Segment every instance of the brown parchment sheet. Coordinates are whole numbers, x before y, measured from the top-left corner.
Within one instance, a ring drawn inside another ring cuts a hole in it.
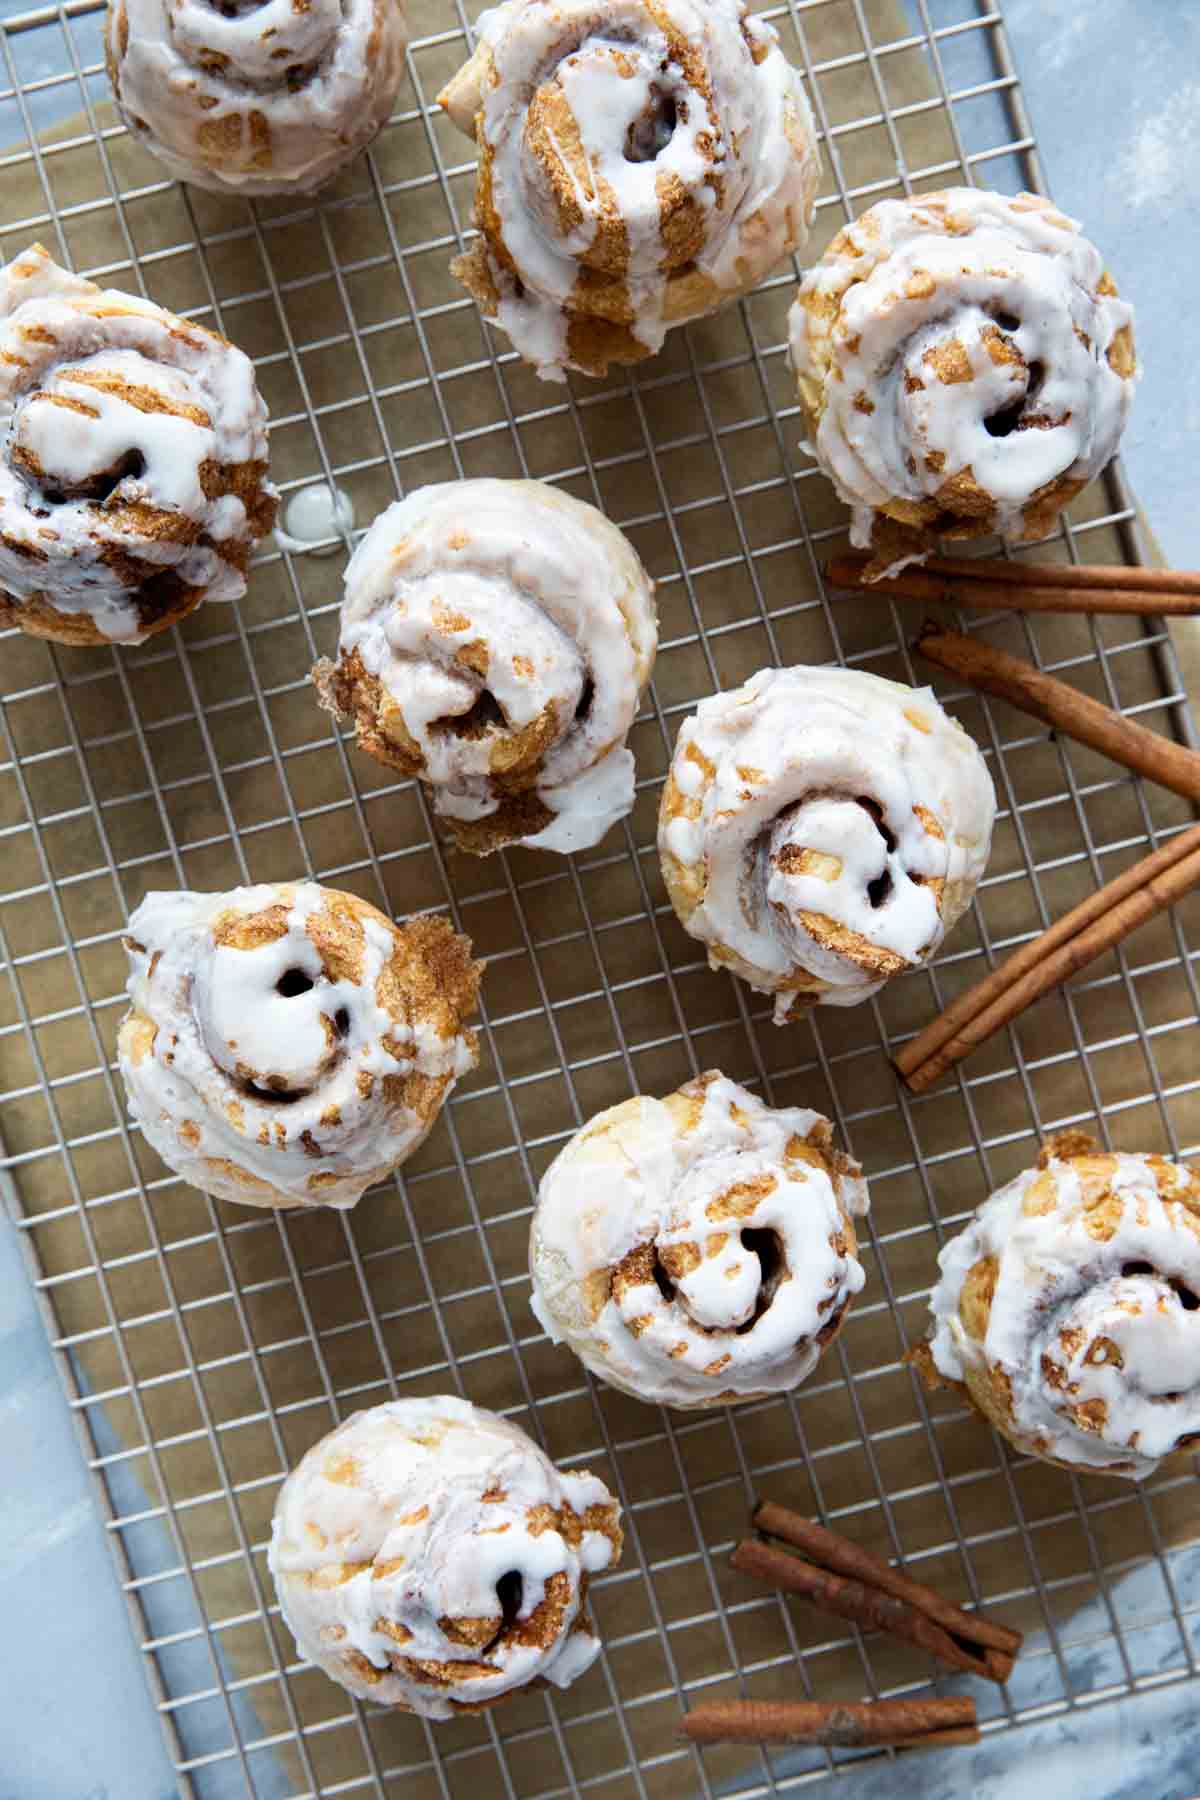
[[[169,1653],[155,1649],[186,1783],[190,1706],[219,1709],[234,1690],[248,1791],[346,1791],[493,1800],[584,1790],[602,1800],[761,1790],[770,1772],[759,1752],[678,1746],[679,1695],[834,1698],[919,1690],[933,1672],[887,1641],[866,1640],[733,1576],[726,1559],[758,1492],[810,1510],[947,1592],[1039,1635],[1048,1705],[1087,1695],[1087,1671],[1067,1677],[1073,1618],[1130,1567],[1196,1535],[1191,1476],[1130,1487],[1013,1458],[948,1396],[924,1400],[900,1357],[921,1336],[938,1243],[969,1209],[1034,1158],[1042,1133],[1072,1123],[1123,1149],[1187,1149],[1200,1143],[1193,977],[1200,904],[1188,901],[1030,1013],[925,1100],[899,1096],[888,1050],[985,969],[988,953],[1039,929],[1191,816],[1186,805],[1004,708],[959,695],[952,709],[989,753],[1002,807],[987,884],[933,972],[895,981],[877,1003],[774,1029],[760,1000],[707,968],[668,908],[654,848],[657,799],[677,727],[695,700],[768,664],[832,660],[924,684],[906,649],[920,616],[821,593],[817,563],[844,544],[844,513],[806,457],[783,347],[794,280],[786,269],[741,307],[678,335],[636,378],[545,388],[491,339],[447,270],[471,217],[471,149],[426,108],[463,57],[462,15],[450,0],[411,0],[410,83],[377,146],[313,206],[231,201],[170,185],[118,129],[99,70],[85,71],[78,118],[0,153],[0,258],[39,237],[76,266],[221,327],[254,357],[272,414],[273,473],[286,490],[334,469],[363,526],[399,489],[460,476],[543,476],[605,506],[659,580],[662,640],[654,691],[633,736],[641,785],[631,821],[574,863],[523,851],[478,864],[438,848],[417,792],[339,741],[306,682],[313,658],[334,648],[344,555],[287,561],[267,545],[239,608],[206,607],[167,637],[130,651],[59,651],[12,633],[3,640],[2,864],[0,1030],[3,1124],[23,1221],[87,1420],[102,1411],[120,1446],[97,1463],[135,1476],[164,1539],[163,1578],[195,1597],[195,1641],[215,1647],[204,1699],[172,1690]],[[127,1128],[111,1060],[123,1002],[125,917],[149,889],[293,878],[306,872],[405,914],[448,906],[488,961],[481,1065],[398,1181],[348,1215],[262,1216],[182,1187]],[[526,1242],[533,1185],[579,1121],[638,1088],[660,1094],[707,1066],[833,1116],[872,1180],[866,1290],[837,1345],[797,1396],[699,1417],[669,1416],[588,1384],[570,1354],[545,1342],[527,1306]],[[558,1459],[590,1466],[623,1496],[629,1529],[624,1567],[593,1591],[607,1656],[567,1695],[522,1695],[491,1716],[436,1726],[357,1708],[296,1656],[273,1608],[264,1550],[281,1473],[341,1415],[392,1396],[456,1390],[535,1429]],[[900,189],[899,157],[921,191],[961,177],[940,63],[894,0],[812,0],[768,10],[810,82],[828,140],[813,256],[854,209]],[[1164,732],[1179,730],[1178,668],[1136,620],[978,623],[987,640],[1065,668],[1069,680]],[[1137,522],[1110,487],[1096,483],[1071,510],[1074,553],[1101,563],[1135,554]],[[1019,1723],[1021,1701],[978,1690],[982,1718]],[[148,1524],[116,1511],[114,1540],[131,1543]],[[33,33],[73,29],[49,12]],[[1067,559],[1066,537],[1036,554]]]

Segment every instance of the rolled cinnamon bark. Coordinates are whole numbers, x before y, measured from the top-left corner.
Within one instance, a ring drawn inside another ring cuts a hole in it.
[[[942,1075],[1064,981],[1116,946],[1160,912],[1175,904],[1200,883],[1200,827],[1194,827],[1117,878],[1013,955],[967,993],[898,1055],[894,1065],[911,1092],[920,1094],[933,1085]]]
[[[1144,571],[1165,578],[1156,585],[1134,581],[1079,581],[1078,585],[1048,578],[1059,571],[1033,563],[971,562],[956,563],[930,562],[921,569],[909,569],[870,580],[871,557],[839,556],[825,567],[828,586],[873,595],[877,599],[907,599],[935,607],[962,607],[978,612],[1098,612],[1102,614],[1191,617],[1200,611],[1200,591],[1195,576],[1177,576],[1167,569]],[[1014,581],[999,573],[1005,568],[1024,572],[1024,580]],[[1066,574],[1084,574],[1080,569],[1070,569]]]
[[[930,625],[918,638],[915,647],[923,657],[978,689],[1003,700],[1143,776],[1195,802],[1200,802],[1200,755],[1149,730],[1098,701],[1028,663],[965,635]]]
[[[939,1624],[951,1636],[968,1641],[968,1645],[999,1651],[1011,1659],[1019,1653],[1024,1636],[1017,1631],[955,1606],[934,1590],[895,1569],[860,1546],[778,1503],[767,1501],[759,1504],[752,1518],[757,1529],[767,1535],[783,1539],[807,1553],[815,1563],[839,1575],[856,1580],[892,1596]]]
[[[1084,592],[1103,593],[1118,589],[1153,595],[1168,591],[1200,599],[1200,571],[1186,571],[1134,565],[1081,565],[1035,563],[995,558],[930,558],[918,569],[908,569],[905,574],[919,573],[936,580],[985,580],[1021,589],[1031,585],[1041,589],[1055,588],[1072,593]],[[833,559],[828,572],[835,585],[842,580],[856,586],[871,559],[867,554],[847,553]],[[886,577],[875,585],[885,590],[901,577]]]
[[[748,1742],[846,1747],[918,1747],[979,1742],[975,1704],[970,1698],[928,1699],[850,1703],[723,1701],[705,1703],[689,1712],[681,1723],[679,1735],[695,1743]]]
[[[817,1567],[788,1552],[762,1542],[746,1540],[737,1546],[731,1560],[737,1570],[804,1598],[821,1611],[870,1629],[883,1631],[935,1657],[949,1668],[1003,1683],[1011,1672],[1014,1658],[1010,1652],[992,1648],[983,1649],[960,1640],[912,1606],[861,1581],[846,1578]]]
[[[921,568],[908,567],[897,574],[871,578],[872,557],[864,554],[837,557],[824,569],[828,586],[874,595],[882,602],[892,598],[975,610],[1159,616],[1193,616],[1200,611],[1200,575],[1155,569],[1087,568],[962,559],[931,560]],[[1131,579],[1149,575],[1156,580]],[[1084,579],[1097,574],[1105,579]]]

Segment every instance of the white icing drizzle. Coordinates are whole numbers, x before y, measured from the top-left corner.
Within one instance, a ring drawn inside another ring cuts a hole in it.
[[[1108,358],[1119,332],[1132,327],[1132,308],[1114,294],[1100,291],[1104,262],[1076,223],[1029,194],[1012,199],[975,189],[953,189],[943,194],[880,202],[838,237],[804,280],[790,318],[791,357],[809,417],[818,421],[810,450],[854,512],[853,542],[870,546],[875,510],[932,501],[952,478],[966,473],[995,502],[991,528],[1012,540],[1028,535],[1025,511],[1047,485],[1061,478],[1085,484],[1099,474],[1115,453],[1132,401],[1136,377],[1120,374]],[[994,436],[1002,413],[1011,427]]]
[[[111,641],[137,642],[142,634],[135,597],[146,571],[170,571],[214,600],[237,600],[246,590],[245,578],[225,547],[244,551],[252,540],[244,504],[234,493],[208,499],[201,478],[205,467],[267,462],[266,413],[249,359],[231,344],[145,300],[100,288],[60,268],[36,245],[0,270],[0,589],[18,603],[36,596],[64,614],[86,614]],[[83,491],[126,465],[130,468],[102,499]],[[133,503],[156,514],[153,524],[125,509]],[[264,478],[259,494],[275,494]]]
[[[378,134],[390,115],[403,76],[407,29],[405,0],[251,0],[225,10],[214,0],[110,0],[106,32],[109,69],[118,106],[128,129],[160,159],[174,177],[209,189],[251,195],[309,193],[325,185]]]
[[[254,1204],[353,1206],[366,1188],[403,1161],[426,1135],[446,1094],[476,1060],[474,1037],[463,1029],[446,1036],[412,993],[403,992],[403,1012],[383,1002],[380,980],[401,949],[403,932],[371,907],[311,883],[238,889],[215,896],[184,891],[149,894],[130,920],[130,1012],[122,1026],[118,1050],[132,1116],[161,1158],[187,1181],[216,1196]],[[251,949],[216,941],[213,927],[286,908],[284,934]],[[331,967],[312,933],[331,924],[361,951],[361,971],[354,977]],[[414,1073],[447,1085],[418,1108],[386,1092],[385,1081]]]
[[[490,248],[487,267],[499,296],[497,321],[543,378],[561,380],[569,367],[568,314],[590,310],[579,279],[614,208],[624,224],[623,297],[618,310],[647,354],[659,349],[670,326],[709,312],[752,287],[806,236],[820,169],[812,117],[798,74],[785,60],[773,27],[749,15],[744,0],[558,0],[508,0],[479,19],[477,55],[442,98],[452,117],[491,156],[490,197],[507,261]],[[565,100],[588,174],[582,179],[570,145],[554,145],[555,178],[570,185],[579,222],[565,228],[551,180],[530,134],[530,108],[555,91]],[[684,195],[703,214],[700,240],[683,253],[664,236],[669,193],[674,209]],[[702,65],[707,91],[676,53],[681,41]]]
[[[591,847],[632,808],[634,760],[624,746],[654,660],[658,636],[652,584],[628,541],[598,511],[543,483],[482,479],[421,489],[378,516],[347,568],[339,647],[342,662],[354,652],[379,681],[419,751],[437,812],[450,819],[479,820],[494,814],[513,787],[504,785],[515,737],[549,717],[552,725],[532,771],[523,759],[521,780],[556,817],[527,843],[561,852]],[[488,694],[501,715],[476,736],[463,736],[451,728]]]
[[[539,796],[555,817],[544,829],[522,840],[526,846],[568,854],[595,846],[630,811],[634,795],[635,765],[632,753],[623,745],[614,748],[571,783],[558,787],[539,788]]]
[[[268,1556],[282,1612],[301,1653],[358,1698],[437,1719],[451,1719],[459,1706],[487,1704],[542,1678],[564,1689],[593,1663],[601,1646],[581,1607],[588,1577],[603,1571],[619,1557],[618,1508],[602,1482],[589,1474],[560,1471],[522,1431],[498,1416],[453,1397],[397,1400],[355,1415],[310,1449],[284,1483],[277,1502]],[[492,1643],[465,1643],[453,1632],[456,1621],[489,1621],[498,1627]],[[556,1625],[548,1629],[536,1612],[549,1597],[549,1613],[565,1580],[567,1590]],[[519,1603],[511,1597],[519,1577]]]
[[[857,1165],[824,1152],[829,1122],[806,1108],[771,1109],[750,1092],[720,1074],[708,1074],[664,1101],[641,1096],[595,1117],[562,1150],[542,1180],[531,1233],[532,1307],[551,1338],[567,1343],[596,1376],[642,1399],[685,1408],[792,1389],[812,1373],[827,1338],[864,1282],[849,1215],[866,1213],[869,1198]],[[618,1272],[625,1258],[649,1245],[672,1292],[666,1296],[647,1263],[633,1279]],[[770,1234],[775,1268],[764,1262],[745,1233]]]
[[[888,976],[876,964],[895,972],[929,960],[965,909],[986,866],[995,808],[994,790],[981,753],[929,690],[914,690],[858,670],[799,668],[761,671],[742,688],[706,699],[681,728],[661,809],[659,843],[673,900],[688,931],[708,946],[711,966],[730,968],[760,991],[776,995],[776,1020],[783,1023],[798,994],[836,1005],[854,1005],[880,990]],[[834,929],[854,934],[858,948],[832,941]]]
[[[1018,1449],[1078,1467],[1143,1478],[1153,1474],[1160,1460],[1200,1434],[1200,1182],[1185,1167],[1142,1154],[1051,1156],[1045,1169],[1027,1170],[992,1196],[938,1256],[941,1274],[930,1301],[934,1322],[930,1348],[937,1370],[949,1380],[1005,1387],[1012,1414],[1001,1427]],[[958,1311],[963,1288],[972,1267],[989,1257],[997,1260],[995,1287],[982,1340],[970,1335]]]

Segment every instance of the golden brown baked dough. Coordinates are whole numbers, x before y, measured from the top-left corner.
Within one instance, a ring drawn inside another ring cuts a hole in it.
[[[833,1147],[830,1121],[807,1108],[774,1108],[718,1072],[710,1071],[663,1098],[635,1097],[592,1118],[561,1151],[543,1178],[531,1229],[532,1309],[554,1341],[565,1341],[597,1377],[641,1399],[679,1408],[711,1407],[792,1390],[806,1379],[838,1332],[864,1280],[853,1219],[867,1211],[868,1194],[858,1163]]]
[[[591,847],[634,805],[634,759],[626,744],[658,647],[654,587],[627,539],[594,508],[540,481],[480,479],[420,488],[378,515],[347,568],[337,662],[320,662],[312,673],[325,707],[354,720],[360,749],[425,784],[459,848],[480,856],[514,843],[563,852]]]
[[[140,298],[102,289],[58,266],[36,245],[0,270],[0,559],[0,624],[15,624],[32,635],[77,645],[140,641],[184,617],[205,599],[233,600],[245,593],[247,564],[255,542],[273,526],[278,496],[267,479],[267,416],[249,359],[225,339]]]
[[[1200,1443],[1200,1175],[1161,1156],[1109,1153],[1080,1131],[1051,1138],[1035,1165],[993,1195],[940,1253],[941,1276],[930,1301],[934,1320],[930,1341],[912,1357],[930,1385],[955,1385],[1015,1448],[1064,1467],[1141,1478]]]
[[[250,195],[308,194],[324,186],[377,135],[389,117],[403,77],[407,29],[404,0],[142,0],[109,0],[106,28],[106,63],[118,109],[132,135],[150,149],[176,179],[216,191]]]
[[[582,1471],[560,1471],[516,1425],[456,1397],[398,1399],[353,1416],[309,1450],[282,1486],[274,1517],[269,1559],[283,1615],[302,1654],[359,1699],[443,1721],[488,1708],[529,1686],[567,1687],[595,1661],[601,1647],[586,1607],[589,1579],[620,1560],[622,1541],[618,1507],[600,1480]]]
[[[812,118],[799,76],[782,55],[775,30],[736,0],[507,0],[483,16],[477,52],[440,98],[457,125],[477,140],[480,160],[475,214],[482,238],[453,267],[460,280],[544,378],[561,379],[567,367],[595,375],[656,353],[670,327],[707,314],[751,288],[806,237],[819,171]]]
[[[1037,195],[1006,197],[971,188],[880,202],[840,233],[802,283],[791,317],[791,355],[814,455],[854,514],[853,543],[874,550],[874,575],[927,556],[940,541],[998,534],[1014,542],[1047,536],[1061,511],[1114,456],[1131,405],[1137,374],[1130,307],[1121,301],[1097,251],[1074,222]]]
[[[934,696],[859,670],[801,667],[763,670],[741,688],[707,698],[681,728],[660,806],[659,845],[667,891],[684,928],[706,946],[711,967],[727,969],[774,998],[776,1023],[783,1024],[811,1005],[855,1005],[879,991],[889,979],[930,959],[968,905],[986,866],[995,808],[994,790],[982,754]]]
[[[463,1023],[475,1007],[482,966],[471,961],[471,945],[441,917],[425,914],[398,926],[357,896],[309,883],[242,888],[218,894],[150,893],[130,920],[130,1009],[119,1030],[118,1053],[133,1115],[153,1149],[185,1180],[218,1197],[261,1206],[350,1206],[420,1146],[457,1079],[477,1061],[476,1039]]]

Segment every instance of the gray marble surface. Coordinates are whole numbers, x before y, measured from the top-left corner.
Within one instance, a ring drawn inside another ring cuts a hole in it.
[[[0,1635],[0,1800],[164,1800],[176,1792],[79,1448],[12,1226],[0,1217],[0,1468],[5,1474],[0,1492],[0,1615],[7,1623]]]
[[[1200,507],[1196,505],[1195,446],[1200,427],[1200,374],[1183,336],[1200,267],[1200,242],[1194,211],[1200,184],[1200,4],[1187,0],[1002,0],[1014,54],[1054,197],[1104,249],[1120,287],[1136,299],[1139,342],[1146,370],[1122,451],[1132,485],[1171,564],[1188,569],[1200,566]]]
[[[1164,549],[1179,566],[1200,566],[1200,510],[1194,495],[1193,437],[1200,423],[1200,365],[1190,341],[1191,287],[1200,270],[1193,206],[1200,184],[1200,6],[1189,0],[1004,0],[1011,38],[1053,194],[1105,248],[1121,286],[1136,297],[1146,375],[1126,445],[1131,476]],[[77,1444],[9,1222],[0,1214],[0,1507],[0,1775],[0,1800],[162,1800],[175,1792]],[[1183,1800],[1200,1786],[1200,1722],[1190,1686],[1173,1685],[1126,1703],[1074,1714],[985,1742],[981,1748],[866,1769],[850,1783],[855,1800],[942,1800],[970,1793],[977,1800],[1025,1800],[1032,1782],[1053,1800]],[[214,1711],[196,1707],[180,1719],[189,1750],[197,1755],[227,1740],[228,1727]],[[1113,1598],[1126,1618],[1161,1607],[1156,1574],[1133,1574]],[[1139,1635],[1138,1670],[1147,1674],[1178,1655],[1172,1632],[1158,1626]],[[233,1765],[219,1765],[197,1783],[204,1800],[244,1794]],[[142,1568],[160,1567],[170,1551],[155,1527],[134,1548]],[[207,1684],[187,1651],[167,1671],[184,1693]],[[1184,1557],[1174,1569],[1184,1600],[1200,1600],[1198,1559]],[[173,1601],[152,1626],[165,1632],[194,1622]],[[1105,1678],[1100,1618],[1086,1686]],[[276,1769],[262,1769],[259,1793],[271,1800],[284,1789]],[[1029,1658],[1030,1701],[1052,1657]],[[0,17],[19,11],[25,0],[0,0]],[[38,125],[53,120],[49,98],[39,102]],[[118,1497],[123,1511],[137,1510],[136,1490]],[[1013,185],[998,168],[991,177],[999,187]],[[928,0],[934,24],[942,8]]]

